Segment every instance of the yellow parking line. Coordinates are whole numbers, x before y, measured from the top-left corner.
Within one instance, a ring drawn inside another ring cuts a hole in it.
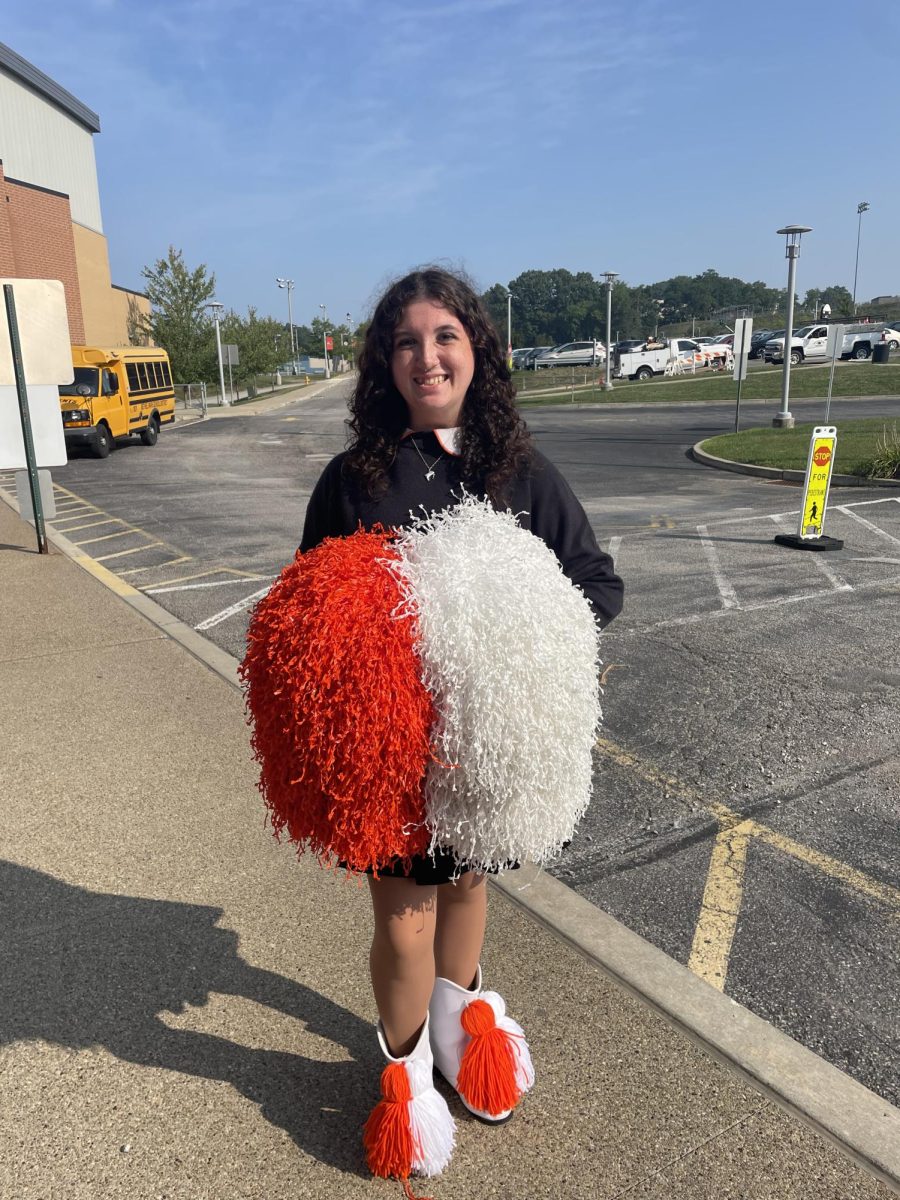
[[[79,531],[83,529],[92,528],[102,525],[112,523],[118,523],[128,529],[124,522],[117,518],[106,518],[99,520],[89,522],[83,525],[74,525],[61,529],[61,532],[68,536],[69,533]],[[73,519],[79,520],[82,518],[78,517]],[[54,522],[55,526],[59,522]]]
[[[181,556],[183,557],[167,560],[161,563],[155,563],[150,565],[129,569],[117,573],[121,576],[125,576],[143,572],[150,570],[157,570],[183,562],[191,561],[190,556]],[[159,542],[155,545],[164,545],[165,543]]]
[[[126,528],[112,533],[82,540],[74,541],[74,545],[85,546],[98,542],[123,537],[130,536],[131,531]]]
[[[245,579],[255,580],[263,577],[256,574],[232,568],[211,568],[187,576],[154,582],[152,587],[159,588],[176,585],[219,574],[228,574],[236,577],[236,582]],[[179,561],[191,561],[187,558]]]
[[[889,908],[895,914],[900,913],[900,889],[882,883],[854,868],[744,816],[720,802],[704,800],[699,793],[608,739],[598,738],[596,747],[611,760],[634,772],[646,781],[685,802],[701,808],[717,819],[720,828],[712,849],[706,883],[688,965],[690,969],[720,990],[724,990],[730,954],[741,905],[749,842],[754,837],[784,854],[815,869],[853,890]]]
[[[688,964],[688,968],[719,990],[724,990],[730,953],[741,905],[743,882],[749,841],[752,834],[752,821],[746,821],[724,828],[715,839],[705,889]]]

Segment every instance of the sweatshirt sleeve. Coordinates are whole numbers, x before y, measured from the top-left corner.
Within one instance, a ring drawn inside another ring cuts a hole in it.
[[[299,549],[302,554],[318,546],[325,538],[343,536],[347,533],[345,509],[342,487],[342,467],[343,455],[339,455],[328,464],[314,487],[307,506],[302,538]]]
[[[623,581],[615,572],[612,558],[600,549],[586,514],[566,480],[551,462],[538,452],[531,480],[531,530],[554,551],[565,574],[582,590],[589,601],[601,626],[607,625],[622,609],[624,588]]]

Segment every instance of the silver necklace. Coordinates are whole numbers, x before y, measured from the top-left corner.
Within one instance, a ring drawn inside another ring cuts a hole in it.
[[[430,482],[435,476],[435,467],[444,455],[443,449],[433,463],[429,464],[413,438],[412,443],[417,453],[426,469],[425,479]]]

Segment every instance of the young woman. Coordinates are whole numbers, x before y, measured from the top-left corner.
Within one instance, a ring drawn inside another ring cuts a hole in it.
[[[621,610],[623,588],[609,556],[599,550],[585,513],[561,475],[535,447],[516,406],[514,390],[499,339],[474,289],[460,276],[429,266],[393,283],[377,304],[359,361],[359,378],[350,402],[352,438],[348,449],[327,465],[310,498],[300,550],[305,553],[327,538],[349,536],[361,526],[404,527],[416,516],[444,511],[458,501],[462,488],[511,513],[553,550],[565,574],[587,597],[601,626]],[[423,1096],[423,1114],[411,1131],[414,1171],[435,1175],[448,1159],[453,1143],[452,1120],[431,1079],[432,1059],[472,1113],[490,1123],[505,1120],[533,1076],[523,1032],[507,1017],[500,997],[482,990],[480,959],[486,924],[486,878],[440,851],[433,857],[414,858],[411,871],[399,863],[368,879],[375,923],[370,959],[372,984],[379,1015],[379,1041],[389,1064],[408,1065],[413,1097]],[[370,1166],[378,1174],[397,1174],[379,1141],[378,1121],[371,1118],[365,1135]],[[391,1079],[382,1077],[386,1100],[403,1100],[407,1082]],[[479,1043],[478,1063],[465,1054],[473,1040]],[[482,1086],[466,1084],[475,1071]]]

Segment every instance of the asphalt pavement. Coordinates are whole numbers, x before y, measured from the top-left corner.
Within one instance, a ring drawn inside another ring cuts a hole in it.
[[[279,847],[264,827],[233,658],[54,530],[50,556],[36,554],[33,530],[0,503],[4,822],[0,935],[1,1195],[24,1200],[46,1196],[192,1198],[399,1195],[399,1186],[367,1177],[358,1132],[377,1094],[379,1065],[366,967],[369,915],[364,891]],[[538,1083],[510,1125],[488,1130],[456,1109],[460,1143],[448,1172],[423,1190],[436,1197],[483,1195],[539,1197],[876,1198],[900,1191],[900,1111],[759,1018],[551,876],[527,869],[494,885],[484,972],[530,1035]]]

